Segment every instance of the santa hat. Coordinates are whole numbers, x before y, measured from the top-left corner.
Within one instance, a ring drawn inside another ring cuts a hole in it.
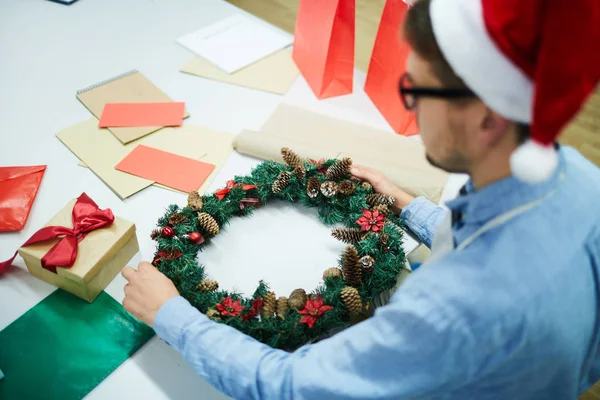
[[[554,144],[563,127],[575,116],[600,79],[600,0],[431,0],[430,11],[434,34],[443,54],[457,75],[493,110],[511,120],[531,125],[531,138],[511,155],[511,170],[517,178],[533,183],[543,181],[552,175],[558,163],[558,157]]]

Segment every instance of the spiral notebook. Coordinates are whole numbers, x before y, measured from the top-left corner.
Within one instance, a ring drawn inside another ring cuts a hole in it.
[[[77,97],[82,104],[96,117],[100,119],[106,103],[156,103],[173,102],[173,100],[151,82],[142,74],[138,70],[133,70],[88,87],[77,92]],[[108,129],[124,144],[126,144],[158,130],[163,126],[157,126],[155,127],[117,127]],[[186,110],[183,118],[187,118],[189,115]]]

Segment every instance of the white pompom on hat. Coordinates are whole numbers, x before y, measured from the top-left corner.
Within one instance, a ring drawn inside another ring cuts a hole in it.
[[[553,145],[565,125],[574,117],[600,80],[600,0],[431,0],[430,12],[434,34],[442,52],[455,73],[493,110],[511,120],[531,126],[531,138],[514,152],[510,161],[512,172],[517,178],[530,183],[542,182],[552,176],[558,164],[558,156]]]

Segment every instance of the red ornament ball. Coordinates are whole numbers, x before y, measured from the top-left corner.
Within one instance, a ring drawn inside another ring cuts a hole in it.
[[[200,244],[204,242],[204,239],[202,235],[198,232],[191,232],[189,235],[189,240],[194,244]]]
[[[167,226],[167,227],[162,228],[162,229],[161,233],[163,237],[168,238],[173,237],[175,233],[172,227]]]

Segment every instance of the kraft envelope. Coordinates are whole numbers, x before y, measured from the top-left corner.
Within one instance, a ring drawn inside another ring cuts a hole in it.
[[[158,183],[186,192],[191,192],[197,190],[213,171],[215,167],[214,165],[181,156],[143,145],[137,145],[122,161],[117,164],[115,168],[121,171],[152,180]]]
[[[162,126],[181,126],[185,112],[185,104],[182,102],[167,102],[165,103],[107,103],[104,107],[99,123],[99,127],[103,128],[114,127],[139,127]]]
[[[201,127],[186,125],[176,128],[164,128],[129,144],[124,145],[108,131],[97,127],[98,120],[93,118],[57,133],[57,137],[106,184],[122,199],[126,198],[153,184],[153,181],[125,173],[114,168],[136,145],[142,144],[190,158],[203,160],[216,166],[215,170],[198,191],[203,193],[231,154],[233,135],[214,131]]]
[[[235,138],[234,147],[241,153],[268,160],[282,161],[280,150],[283,146],[291,148],[303,157],[309,157],[315,159],[343,156],[351,157],[356,164],[362,164],[380,170],[401,188],[416,196],[424,196],[437,203],[447,182],[448,174],[430,165],[426,159],[424,146],[413,139],[361,125],[329,117],[285,104],[281,104],[262,128],[260,132],[244,131]]]
[[[285,94],[294,82],[298,76],[299,72],[291,57],[291,53],[287,50],[282,50],[251,65],[232,74],[228,74],[201,57],[195,57],[188,62],[180,71],[186,73],[222,82],[260,90],[277,94]]]

